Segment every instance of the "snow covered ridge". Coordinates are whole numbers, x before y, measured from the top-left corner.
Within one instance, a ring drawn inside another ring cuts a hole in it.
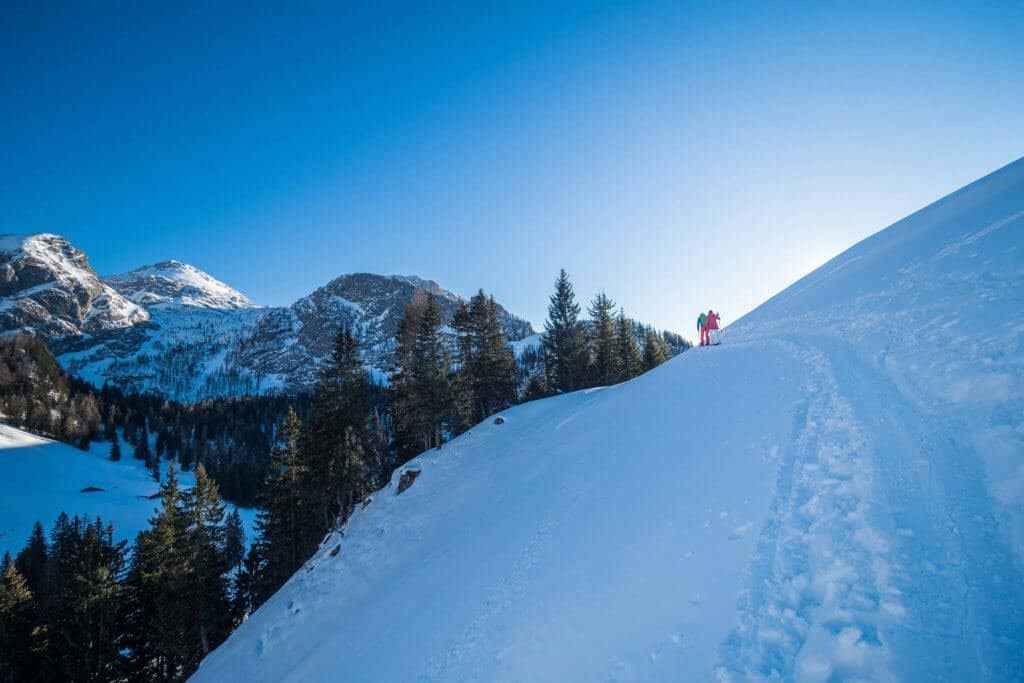
[[[343,324],[357,330],[363,339],[365,365],[377,377],[385,376],[392,360],[395,334],[404,308],[418,292],[432,292],[449,322],[462,299],[433,281],[413,276],[385,276],[360,272],[339,277],[288,307],[258,307],[240,292],[193,266],[172,259],[101,280],[90,267],[85,254],[57,235],[0,236],[0,332],[24,332],[43,338],[66,370],[100,386],[106,381],[132,391],[155,391],[180,400],[308,389],[314,383],[322,362],[329,356],[337,330]],[[510,339],[517,340],[534,334],[528,322],[500,308],[499,315]]]
[[[200,666],[193,680],[556,681],[1015,681],[1024,668],[1024,161],[1015,162],[854,246],[725,330],[722,346],[688,352],[626,384],[523,404],[407,464],[277,593]],[[405,470],[420,471],[406,491],[397,492]]]
[[[130,300],[148,308],[178,305],[227,310],[255,307],[248,298],[233,288],[191,265],[174,260],[141,267],[128,273],[107,277],[104,281]]]
[[[0,331],[25,331],[48,337],[88,334],[105,330],[125,328],[150,319],[147,311],[124,297],[101,281],[89,264],[86,255],[60,236],[42,233],[31,235],[0,235]]]

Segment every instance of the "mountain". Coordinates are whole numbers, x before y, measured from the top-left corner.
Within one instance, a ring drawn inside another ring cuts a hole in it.
[[[212,309],[231,310],[255,307],[249,299],[236,290],[191,265],[174,260],[164,262],[142,267],[128,273],[105,278],[105,282],[129,300],[147,308],[175,306],[192,306]]]
[[[28,331],[46,338],[54,338],[128,328],[149,319],[148,311],[124,297],[100,280],[89,264],[86,255],[63,238],[53,234],[0,235],[0,331]]]
[[[851,248],[723,331],[721,346],[687,352],[626,384],[522,404],[406,464],[339,529],[289,582],[201,664],[193,680],[558,681],[628,680],[663,681],[1019,680],[1024,664],[1024,262],[1024,163],[1023,159],[933,204]]]
[[[391,370],[395,333],[405,307],[415,296],[435,295],[448,322],[462,299],[433,281],[411,276],[388,276],[365,273],[343,275],[287,307],[259,307],[238,291],[190,264],[169,260],[101,280],[89,265],[85,253],[60,236],[42,235],[0,237],[0,331],[29,333],[45,340],[65,369],[99,386],[106,382],[134,391],[156,391],[174,399],[184,400],[310,389],[341,325],[349,325],[361,335],[366,366],[380,380]],[[534,334],[529,323],[500,308],[499,316],[512,341]]]

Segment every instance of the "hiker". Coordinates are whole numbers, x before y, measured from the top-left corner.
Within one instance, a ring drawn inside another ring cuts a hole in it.
[[[700,343],[703,347],[705,338],[706,324],[706,317],[705,313],[701,312],[697,320],[697,327],[700,340]]]
[[[716,345],[720,343],[719,334],[719,323],[720,319],[719,315],[712,310],[709,309],[706,319],[706,325],[708,340],[708,344],[714,344]]]

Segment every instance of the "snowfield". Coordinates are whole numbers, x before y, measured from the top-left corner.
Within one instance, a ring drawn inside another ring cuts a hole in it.
[[[6,552],[16,555],[25,545],[36,521],[40,521],[48,534],[60,512],[92,518],[98,516],[115,527],[115,539],[133,542],[138,532],[146,528],[160,501],[148,498],[160,490],[144,463],[131,457],[131,446],[122,443],[123,457],[117,463],[108,459],[110,443],[94,442],[88,453],[65,444],[49,440],[0,423],[0,523],[0,558]],[[239,507],[249,541],[253,539],[255,511]],[[178,472],[179,481],[184,488],[195,484],[192,472]],[[104,489],[100,491],[81,492],[90,487]]]
[[[1024,676],[1024,166],[1023,159],[924,209],[850,249],[725,330],[721,347],[692,350],[626,384],[521,405],[406,465],[421,472],[410,489],[397,495],[398,472],[282,589],[203,662],[193,680],[300,681],[839,681],[1012,681]]]

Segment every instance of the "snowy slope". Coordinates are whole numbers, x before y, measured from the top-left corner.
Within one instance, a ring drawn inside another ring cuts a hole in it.
[[[526,404],[409,464],[422,472],[409,490],[397,496],[395,480],[326,541],[317,555],[200,667],[194,680],[563,681],[626,680],[1019,680],[1024,674],[1024,259],[1024,159],[936,203],[847,251],[726,330],[721,347],[694,350],[625,385]]]
[[[0,520],[0,557],[7,551],[14,555],[24,547],[35,521],[40,521],[48,533],[59,513],[85,515],[92,518],[98,515],[115,526],[115,539],[133,541],[138,532],[148,527],[148,521],[160,501],[147,498],[158,491],[159,487],[141,461],[136,460],[128,454],[116,463],[108,460],[109,444],[96,441],[88,453],[62,443],[51,441],[0,423]],[[253,538],[254,510],[240,509],[249,539]],[[188,471],[178,474],[182,486],[191,487],[195,477]],[[100,488],[104,491],[82,492],[86,487]]]

